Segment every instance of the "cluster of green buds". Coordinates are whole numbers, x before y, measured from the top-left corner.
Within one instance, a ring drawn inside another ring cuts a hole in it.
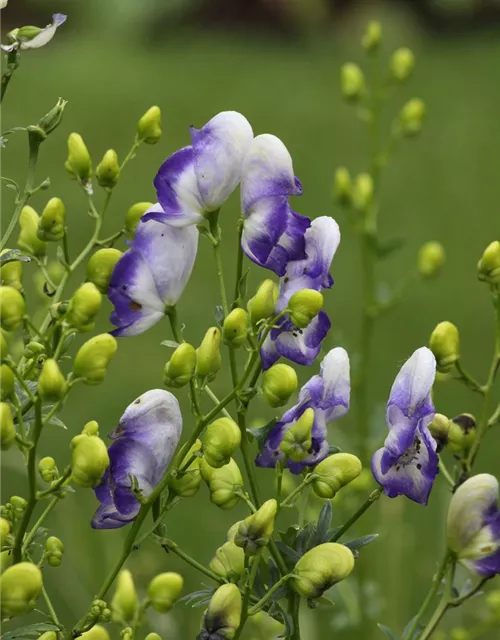
[[[85,488],[89,488],[97,486],[109,465],[109,457],[107,447],[103,440],[93,433],[93,429],[87,429],[88,424],[83,432],[72,439],[71,444],[72,449],[71,470],[71,474],[72,482],[78,486]]]
[[[44,555],[48,563],[52,567],[58,567],[61,563],[64,550],[64,546],[61,540],[54,536],[49,536],[45,542],[45,548]]]
[[[21,562],[7,568],[0,577],[0,606],[2,618],[8,618],[22,615],[32,610],[36,605],[37,600],[41,593],[43,587],[42,574],[39,568],[35,565],[29,562]]]
[[[211,468],[220,468],[229,463],[234,452],[240,444],[241,438],[241,432],[237,424],[230,418],[223,417],[216,420],[208,426],[202,438],[203,450],[203,455],[206,462]]]
[[[152,579],[148,586],[147,593],[148,600],[152,608],[156,611],[163,613],[168,612],[179,598],[181,594],[183,586],[183,578],[178,573],[170,572],[165,572]]]
[[[90,610],[90,614],[95,622],[96,621],[105,623],[110,622],[112,616],[111,611],[107,604],[104,600],[96,598],[92,602]]]
[[[167,388],[176,389],[180,388],[188,384],[192,379],[195,373],[197,358],[197,353],[194,347],[188,343],[182,343],[174,351],[170,359],[165,366],[163,376],[163,382]]]
[[[210,491],[210,501],[225,510],[229,510],[235,507],[239,500],[239,496],[235,493],[243,487],[243,480],[240,469],[234,459],[230,459],[229,463],[219,468],[215,468],[210,466],[207,461],[203,458],[201,464],[201,474]]]
[[[235,584],[224,584],[215,591],[203,616],[201,630],[197,637],[197,640],[209,640],[217,638],[223,640],[233,640],[240,625],[242,612],[242,599],[241,594],[238,588]]]
[[[275,499],[270,499],[263,503],[259,509],[239,523],[234,539],[235,545],[242,548],[247,556],[253,556],[264,547],[268,545],[274,530],[274,523],[277,512],[278,505]]]

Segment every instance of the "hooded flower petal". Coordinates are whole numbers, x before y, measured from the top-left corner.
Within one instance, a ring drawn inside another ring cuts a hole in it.
[[[320,352],[322,340],[326,337],[331,325],[330,321],[325,312],[321,311],[318,314],[305,329],[298,329],[289,321],[285,322],[281,327],[273,331],[269,340],[274,341],[277,354],[301,365],[306,366],[310,366],[314,361]],[[269,368],[264,363],[263,359],[263,369]],[[264,345],[263,352],[266,350],[266,345]]]
[[[63,24],[66,20],[67,16],[63,14],[54,14],[52,17],[52,23],[48,25],[43,29],[34,37],[29,40],[21,41],[20,48],[22,50],[39,48],[49,43],[55,35],[57,28]]]

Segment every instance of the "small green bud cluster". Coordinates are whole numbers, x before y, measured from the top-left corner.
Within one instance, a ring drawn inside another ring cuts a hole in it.
[[[454,367],[460,356],[459,332],[456,326],[450,322],[445,321],[438,324],[433,331],[430,337],[429,346],[435,357],[438,371],[442,373],[448,373]]]
[[[110,622],[112,616],[111,611],[107,604],[104,600],[100,599],[93,599],[91,607],[90,612],[93,617],[97,621],[105,623]],[[102,633],[100,630],[101,629],[107,633],[101,626],[95,637],[100,638]],[[97,628],[95,625],[92,630]]]
[[[147,593],[148,599],[153,609],[161,613],[167,613],[179,598],[183,587],[183,578],[178,573],[170,572],[165,572],[152,579],[148,586]]]
[[[55,536],[51,536],[46,539],[45,545],[45,549],[44,554],[46,559],[48,563],[51,567],[58,567],[61,563],[64,550],[64,546],[61,540]]]

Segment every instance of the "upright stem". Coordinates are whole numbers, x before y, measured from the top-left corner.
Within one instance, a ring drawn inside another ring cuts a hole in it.
[[[182,550],[176,543],[166,538],[162,543],[162,547],[168,552],[172,552],[196,569],[211,579],[220,584],[224,583],[223,579],[212,571],[197,561]]]
[[[419,639],[420,640],[427,640],[432,634],[449,607],[452,599],[453,585],[453,581],[455,569],[455,561],[447,554],[444,563],[444,567],[443,571],[440,575],[440,580],[436,579],[435,583],[433,586],[433,596],[436,594],[444,574],[444,570],[446,570],[446,582],[441,599],[434,613]],[[411,635],[407,635],[407,639],[411,639]]]
[[[20,55],[16,48],[14,50],[8,53],[7,60],[7,67],[1,79],[1,92],[0,101],[3,101],[6,92],[11,79],[16,69],[18,68],[20,59]]]
[[[372,504],[378,500],[382,493],[382,489],[378,488],[371,493],[367,499],[355,513],[348,520],[337,532],[334,536],[331,541],[334,542],[340,539],[347,531],[368,509]]]

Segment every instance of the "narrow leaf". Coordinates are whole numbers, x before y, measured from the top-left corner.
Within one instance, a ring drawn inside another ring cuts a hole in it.
[[[2,634],[2,640],[23,640],[27,638],[37,638],[47,631],[58,631],[58,627],[53,624],[47,623],[37,623],[20,627]]]
[[[311,542],[313,546],[316,546],[323,543],[328,541],[328,534],[332,517],[332,507],[331,503],[328,499],[323,506],[320,512],[317,523],[315,532],[312,538]]]
[[[277,421],[277,418],[273,418],[269,423],[260,428],[247,428],[246,432],[256,439],[258,446],[260,452],[262,452],[266,440]]]
[[[343,543],[343,544],[353,551],[355,551],[371,543],[377,539],[379,534],[371,534]]]
[[[377,625],[378,627],[385,635],[387,637],[391,640],[399,640],[397,635],[388,627],[379,623]]]
[[[8,263],[16,261],[25,262],[31,262],[31,257],[23,255],[19,249],[13,249],[5,252],[0,256],[0,265],[4,265]]]

